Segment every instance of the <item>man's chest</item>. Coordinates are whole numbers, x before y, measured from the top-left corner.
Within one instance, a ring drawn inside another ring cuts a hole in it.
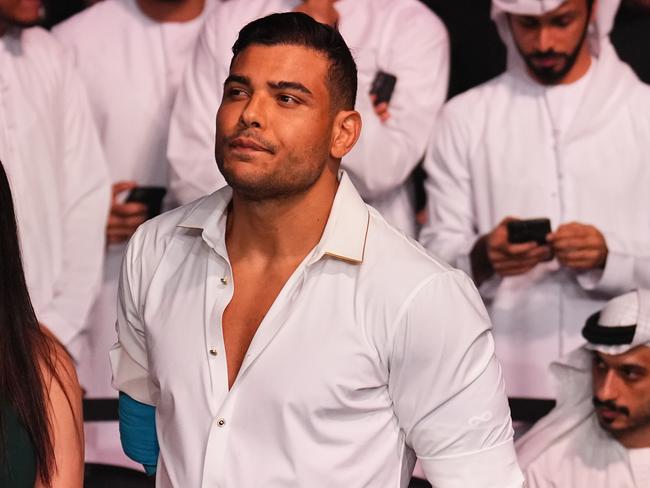
[[[232,301],[234,289],[228,265],[217,257],[192,267],[180,266],[166,280],[152,280],[145,308],[146,335],[150,372],[161,393],[161,410],[166,408],[165,402],[183,398],[205,401],[209,410],[215,414],[229,397],[245,398],[256,403],[261,402],[269,408],[294,402],[297,409],[307,411],[316,408],[367,408],[366,401],[390,405],[387,394],[388,370],[369,327],[371,317],[355,304],[355,291],[352,285],[332,275],[294,274],[280,290],[266,312],[246,316],[253,321],[259,319],[259,326],[247,329],[251,335],[249,346],[239,349],[243,352],[237,378],[231,389],[228,388],[228,349],[225,339],[224,313]]]

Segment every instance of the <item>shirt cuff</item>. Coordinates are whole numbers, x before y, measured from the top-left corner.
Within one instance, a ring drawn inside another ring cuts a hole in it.
[[[122,346],[118,343],[113,347],[109,353],[113,377],[112,386],[115,389],[126,394],[137,401],[148,405],[155,406],[154,394],[149,377],[148,371],[138,363],[126,352]]]
[[[587,291],[595,291],[604,293],[610,296],[616,296],[626,292],[633,288],[634,283],[634,257],[624,253],[619,241],[612,235],[606,234],[605,238],[608,248],[608,254],[604,270],[597,269],[584,272],[577,275],[577,281],[582,288]]]
[[[424,471],[429,482],[437,488],[524,488],[524,479],[517,462],[512,439],[487,449],[471,453],[445,457],[428,458],[418,457]]]

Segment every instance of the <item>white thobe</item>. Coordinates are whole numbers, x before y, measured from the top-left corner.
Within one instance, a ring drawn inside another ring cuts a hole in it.
[[[109,201],[109,183],[103,155],[89,108],[85,90],[70,61],[56,41],[45,30],[35,28],[26,30],[12,29],[0,38],[0,156],[9,178],[15,203],[22,254],[28,288],[38,320],[50,329],[78,360],[85,349],[84,323],[99,284],[104,243],[104,231]]]
[[[538,457],[528,465],[524,471],[528,488],[565,488],[569,487],[608,488],[645,488],[650,486],[650,448],[636,449],[626,449],[599,426],[595,415],[591,415],[579,425],[552,444]]]
[[[236,289],[224,236],[232,191],[227,187],[142,225],[132,239],[124,261],[118,308],[119,344],[110,352],[116,388],[156,408],[156,425],[160,446],[157,481],[158,488],[185,487],[407,487],[416,455],[428,477],[438,488],[521,488],[522,480],[512,449],[512,430],[500,368],[496,360],[486,312],[469,277],[426,254],[421,247],[390,226],[375,210],[365,204],[344,173],[321,239],[288,280],[258,327],[233,385],[229,387],[221,318]]]
[[[551,375],[556,381],[557,405],[548,415],[541,419],[516,443],[517,454],[529,488],[564,488],[568,487],[609,488],[640,488],[650,486],[650,448],[626,449],[599,426],[592,403],[593,392],[591,371],[593,354],[586,346],[579,348],[551,366]]]
[[[168,186],[166,155],[168,126],[173,102],[186,63],[189,59],[205,15],[187,22],[156,22],[142,13],[135,0],[105,0],[55,27],[53,33],[71,52],[88,91],[93,115],[98,127],[112,182],[131,180],[142,186]],[[111,374],[108,353],[116,338],[115,329],[118,275],[126,244],[112,244],[107,247],[104,264],[104,277],[100,293],[91,310],[88,322],[89,336],[88,362],[82,365],[82,380],[90,398],[116,397],[116,393],[111,386]],[[121,452],[116,423],[111,425],[86,425],[86,461],[131,465]],[[212,5],[212,0],[207,0],[206,6]]]
[[[552,397],[552,390],[546,368],[549,363],[580,344],[580,331],[587,317],[613,296],[650,283],[650,192],[650,138],[650,88],[638,81],[629,68],[618,59],[609,42],[604,42],[576,111],[568,124],[554,120],[549,97],[555,96],[524,73],[513,70],[450,101],[443,111],[436,138],[426,161],[430,221],[420,236],[424,245],[444,259],[470,273],[469,254],[479,236],[489,233],[506,215],[522,218],[549,217],[553,228],[572,221],[593,225],[603,233],[609,250],[605,270],[580,273],[562,267],[555,261],[541,264],[528,273],[514,277],[489,279],[480,289],[493,321],[498,356],[504,367],[508,392],[510,396]]]
[[[365,201],[373,205],[394,225],[411,235],[415,233],[414,201],[409,176],[423,155],[432,132],[438,111],[446,97],[449,67],[448,39],[444,24],[426,7],[417,0],[340,0],[334,5],[340,15],[338,28],[355,57],[358,69],[357,109],[363,117],[363,127],[360,140],[343,163]],[[196,49],[193,61],[186,74],[172,117],[168,155],[171,166],[170,187],[179,203],[187,203],[220,187],[225,183],[214,162],[215,117],[232,56],[231,49],[241,28],[254,19],[276,12],[290,11],[300,4],[300,0],[231,0],[219,6],[207,20]],[[389,107],[390,119],[383,124],[374,111],[368,93],[375,75],[380,70],[394,74],[399,78]]]

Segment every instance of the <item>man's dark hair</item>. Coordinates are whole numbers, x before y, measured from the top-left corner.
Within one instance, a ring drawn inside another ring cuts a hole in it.
[[[258,19],[248,24],[239,32],[239,36],[232,49],[234,55],[233,60],[243,51],[251,45],[275,46],[280,45],[292,45],[310,48],[326,56],[330,64],[328,72],[328,84],[333,106],[347,110],[353,110],[355,105],[357,88],[357,71],[356,64],[348,47],[341,35],[336,29],[316,21],[306,14],[294,12],[274,14]]]

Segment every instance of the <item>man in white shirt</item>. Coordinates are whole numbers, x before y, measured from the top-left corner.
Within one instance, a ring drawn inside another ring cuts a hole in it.
[[[575,487],[606,488],[640,488],[650,486],[650,290],[638,290],[618,297],[608,302],[602,311],[590,317],[582,331],[587,343],[560,362],[553,364],[552,370],[557,380],[559,405],[517,442],[518,456],[530,488]]]
[[[10,181],[14,198],[27,282],[37,317],[65,346],[77,360],[85,350],[84,324],[100,280],[105,225],[109,199],[108,180],[105,163],[82,83],[58,43],[42,28],[25,28],[39,20],[40,3],[36,1],[0,0],[0,156]]]
[[[102,287],[87,321],[89,340],[87,359],[80,366],[81,378],[89,398],[117,398],[111,383],[111,374],[108,353],[115,341],[116,304],[119,272],[128,240],[150,211],[144,203],[125,202],[128,193],[137,187],[166,187],[168,182],[166,155],[168,130],[173,102],[186,63],[190,58],[199,31],[212,0],[182,0],[171,2],[163,0],[106,0],[82,12],[54,28],[53,33],[71,52],[88,91],[92,110],[107,161],[113,186],[113,196],[108,224],[105,231],[107,240]],[[111,423],[102,422],[86,424],[86,461],[130,465],[120,446],[117,422]]]
[[[494,18],[508,47],[508,70],[503,75],[452,100],[443,110],[436,137],[426,163],[430,221],[421,234],[421,242],[433,252],[467,272],[471,272],[488,307],[493,322],[497,354],[503,365],[510,396],[549,398],[553,393],[547,373],[548,364],[579,345],[579,325],[610,297],[650,283],[650,227],[648,218],[650,174],[650,140],[645,135],[650,127],[650,91],[616,55],[608,38],[619,0],[494,0]],[[536,242],[513,244],[508,241],[507,218],[549,218],[553,231]]]
[[[413,237],[416,232],[414,197],[409,177],[423,155],[434,127],[436,116],[446,97],[449,71],[449,41],[444,25],[427,7],[417,0],[245,0],[230,0],[217,7],[207,20],[197,46],[194,58],[185,76],[172,116],[168,154],[170,165],[170,188],[180,203],[185,204],[222,186],[225,182],[213,162],[214,117],[221,95],[221,86],[228,73],[232,45],[240,28],[252,20],[272,13],[299,10],[325,23],[335,24],[352,50],[359,68],[358,109],[364,119],[364,130],[360,140],[343,164],[350,177],[366,202],[378,209],[390,223]],[[380,71],[395,75],[398,80],[389,105],[373,106],[373,99],[369,94],[374,79]]]
[[[111,352],[115,387],[138,402],[155,407],[159,454],[156,486],[292,487],[344,486],[407,487],[416,457],[437,487],[521,487],[523,481],[512,451],[512,431],[501,373],[494,354],[487,316],[468,277],[431,257],[364,203],[340,165],[359,137],[361,121],[355,109],[356,65],[339,32],[299,13],[283,13],[256,20],[243,29],[233,49],[234,57],[217,117],[216,160],[230,186],[142,225],[132,239],[123,266],[118,312],[118,343]]]

